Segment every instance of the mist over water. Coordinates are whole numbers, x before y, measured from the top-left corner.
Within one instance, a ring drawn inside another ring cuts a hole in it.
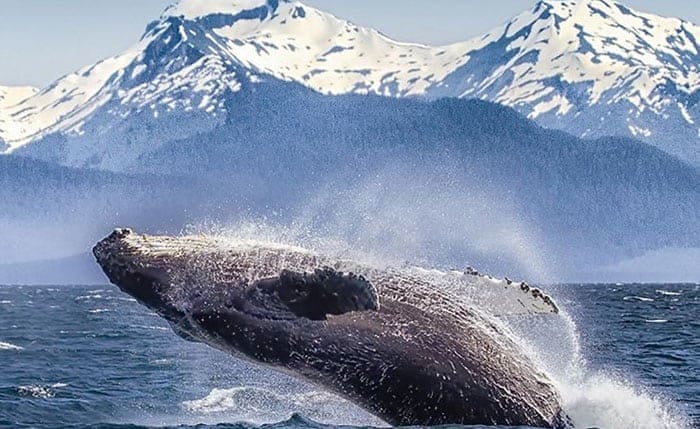
[[[477,172],[461,171],[447,159],[442,158],[431,161],[419,160],[389,163],[385,166],[336,175],[294,198],[281,198],[262,209],[240,213],[235,219],[224,222],[213,219],[192,223],[184,231],[191,233],[211,233],[252,238],[259,237],[301,245],[326,253],[346,253],[363,258],[370,257],[380,263],[409,263],[425,266],[464,269],[469,265],[492,274],[548,282],[557,281],[549,262],[552,257],[538,227],[529,223],[506,193],[500,193],[500,198],[494,198],[495,192],[475,178]],[[431,170],[425,169],[426,164],[436,165]]]

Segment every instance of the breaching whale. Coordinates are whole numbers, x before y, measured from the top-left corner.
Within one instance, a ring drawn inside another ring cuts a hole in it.
[[[176,334],[316,383],[356,403],[392,425],[483,424],[520,425],[553,428],[566,427],[567,423],[558,393],[545,374],[537,369],[517,344],[474,303],[490,289],[516,294],[515,305],[498,309],[507,312],[557,312],[556,306],[549,297],[529,286],[482,276],[471,269],[466,273],[404,268],[383,268],[325,256],[301,248],[265,242],[223,240],[206,236],[171,237],[142,235],[120,228],[98,243],[92,251],[111,282],[169,321]],[[464,300],[444,289],[446,284],[467,284],[484,283],[472,300]]]

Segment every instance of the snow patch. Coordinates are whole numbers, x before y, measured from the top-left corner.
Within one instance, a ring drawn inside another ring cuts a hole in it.
[[[166,9],[163,16],[181,17],[192,20],[214,14],[220,14],[237,15],[243,11],[268,6],[270,2],[267,0],[182,0]]]

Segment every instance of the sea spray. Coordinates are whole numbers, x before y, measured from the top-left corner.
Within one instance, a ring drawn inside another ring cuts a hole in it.
[[[223,226],[215,222],[191,225],[186,232],[213,234],[226,239],[253,239],[297,245],[329,255],[348,258],[378,266],[413,265],[463,270],[470,264],[483,271],[491,270],[498,274],[545,283],[551,283],[559,276],[556,263],[537,227],[527,224],[509,201],[509,195],[500,193],[493,199],[494,192],[483,185],[477,188],[467,172],[454,173],[459,166],[434,162],[435,168],[429,171],[408,163],[398,161],[385,168],[355,177],[349,184],[340,177],[310,192],[307,197],[284,213],[272,210],[264,216],[251,215]],[[618,379],[590,369],[585,355],[596,351],[583,350],[576,320],[568,311],[565,296],[559,301],[555,286],[551,291],[561,310],[559,316],[493,317],[514,338],[559,388],[566,409],[578,427],[622,428],[677,428],[684,426],[665,400],[644,391],[632,382]],[[472,299],[473,295],[453,287],[450,292]],[[638,406],[645,406],[643,422],[639,418]]]
[[[609,429],[681,429],[691,427],[685,418],[675,409],[671,401],[648,391],[631,380],[623,380],[599,370],[591,370],[585,356],[587,351],[582,350],[579,329],[574,318],[560,300],[560,313],[556,316],[521,318],[507,318],[503,319],[514,335],[515,339],[539,366],[544,369],[554,383],[562,396],[564,409],[571,419],[575,427]],[[555,300],[558,287],[553,287]]]
[[[622,429],[663,429],[689,427],[669,401],[646,390],[629,380],[622,380],[598,370],[591,370],[585,356],[592,351],[582,350],[579,330],[575,319],[567,310],[566,297],[562,297],[559,315],[536,315],[512,317],[484,314],[512,337],[532,359],[550,378],[561,393],[565,410],[577,427],[592,427]],[[216,235],[225,240],[251,239],[286,243],[344,257],[348,257],[375,265],[408,264],[394,255],[364,253],[368,248],[357,250],[338,236],[318,236],[318,232],[298,226],[272,226],[251,222],[242,222],[234,227],[224,228],[213,228],[209,225],[207,231],[201,226],[192,229]],[[442,284],[455,294],[463,294],[466,299],[473,298],[457,288]],[[437,284],[445,281],[438,279]],[[559,288],[551,287],[556,292]]]

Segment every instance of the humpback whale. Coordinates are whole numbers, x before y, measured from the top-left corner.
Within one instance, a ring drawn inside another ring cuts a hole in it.
[[[171,237],[142,235],[120,228],[94,246],[94,256],[112,283],[169,321],[176,334],[320,385],[346,398],[393,425],[490,424],[562,428],[568,425],[558,392],[544,373],[537,369],[520,347],[481,307],[479,297],[491,290],[515,294],[515,306],[489,309],[515,315],[519,312],[552,313],[558,311],[552,299],[536,289],[490,278],[472,270],[447,272],[406,267],[381,267],[323,255],[299,247],[247,240],[225,240],[208,236]],[[449,285],[465,286],[480,285],[469,300],[449,292]]]

